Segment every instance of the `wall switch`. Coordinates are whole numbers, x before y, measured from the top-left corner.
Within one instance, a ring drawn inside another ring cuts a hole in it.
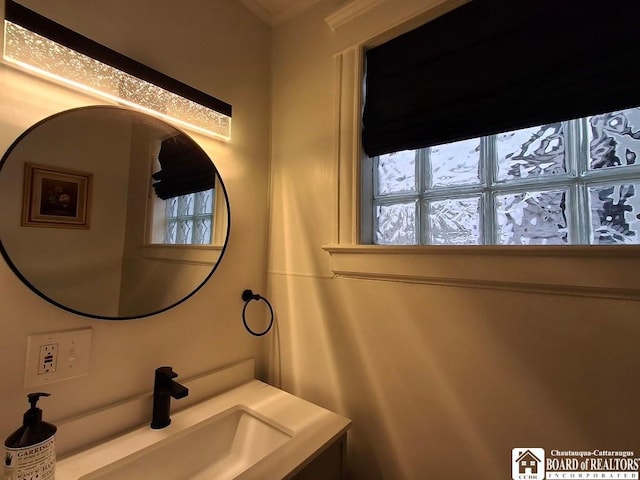
[[[92,328],[85,329],[30,335],[28,339],[25,378],[25,386],[30,387],[48,384],[85,375],[89,372]]]

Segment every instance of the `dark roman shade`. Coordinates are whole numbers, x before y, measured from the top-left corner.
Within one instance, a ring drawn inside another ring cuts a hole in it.
[[[214,188],[216,173],[216,169],[208,157],[200,150],[184,135],[178,135],[162,141],[161,147],[158,157],[161,167],[160,171],[152,174],[152,178],[156,181],[153,186],[157,196],[163,200],[179,196],[208,190]]]
[[[623,0],[600,2],[579,0],[472,0],[471,2],[395,39],[367,51],[365,103],[363,117],[363,149],[370,156],[445,143],[640,105],[640,0]]]

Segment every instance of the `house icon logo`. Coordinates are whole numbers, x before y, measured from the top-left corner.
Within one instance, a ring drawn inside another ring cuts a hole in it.
[[[543,448],[514,448],[512,451],[512,476],[513,480],[544,480],[545,476],[545,453]]]

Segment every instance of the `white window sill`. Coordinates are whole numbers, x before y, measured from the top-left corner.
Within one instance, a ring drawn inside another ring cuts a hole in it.
[[[141,258],[149,260],[174,262],[187,264],[204,265],[215,265],[219,258],[222,250],[222,246],[206,245],[181,245],[159,244],[146,244],[139,246]]]
[[[322,248],[331,255],[331,269],[336,277],[426,284],[472,288],[479,288],[617,299],[640,301],[640,246],[472,246],[388,246],[366,245],[327,245]]]

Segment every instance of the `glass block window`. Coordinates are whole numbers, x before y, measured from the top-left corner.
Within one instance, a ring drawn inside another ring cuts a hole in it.
[[[366,243],[386,245],[497,245],[640,244],[640,108],[631,108],[573,120],[549,124],[417,150],[396,152],[369,159],[370,169],[364,168],[363,239]]]
[[[214,188],[206,191],[170,198],[165,201],[165,221],[164,244],[182,244],[205,245],[212,243],[214,195]]]

